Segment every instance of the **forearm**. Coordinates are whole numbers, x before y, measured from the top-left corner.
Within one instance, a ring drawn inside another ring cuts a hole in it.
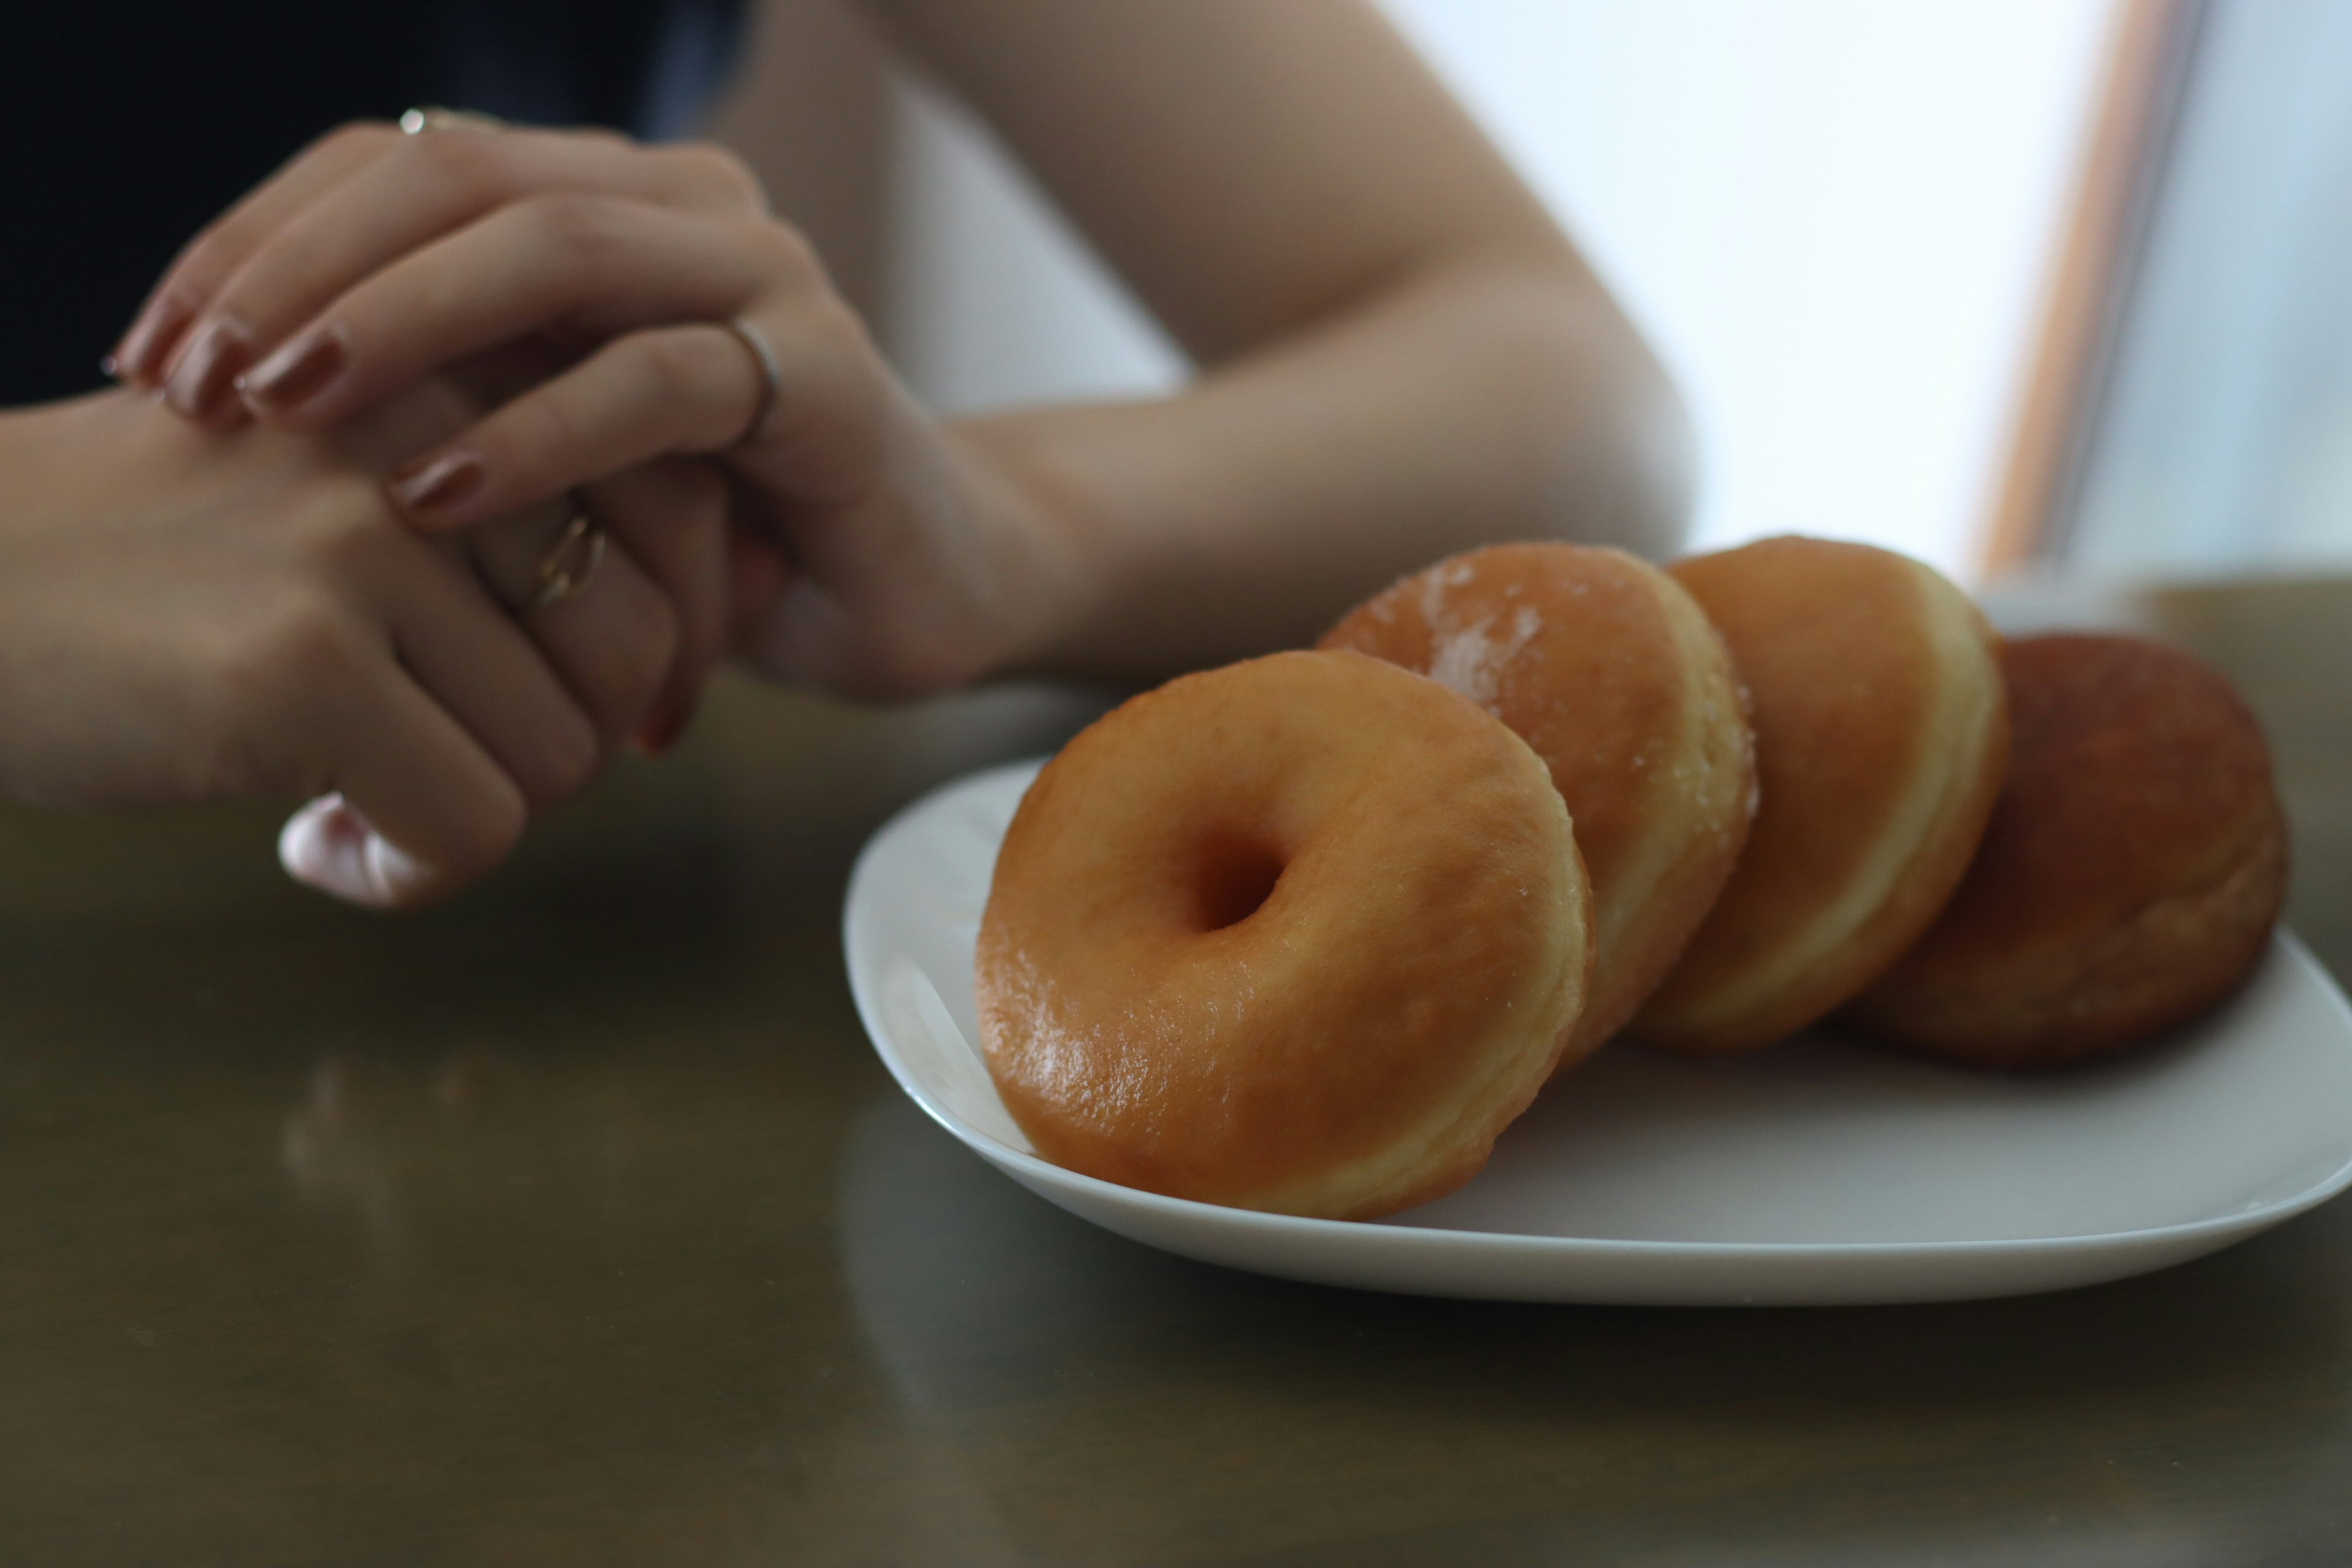
[[[958,440],[999,479],[1035,550],[1015,667],[1063,674],[1144,679],[1310,640],[1350,604],[1397,576],[1446,553],[1506,538],[1560,538],[1664,554],[1680,539],[1691,482],[1682,409],[1654,362],[1602,292],[1577,269],[1522,263],[1458,266],[1418,277],[1321,327],[1281,340],[1162,401],[1019,412],[959,425]]]

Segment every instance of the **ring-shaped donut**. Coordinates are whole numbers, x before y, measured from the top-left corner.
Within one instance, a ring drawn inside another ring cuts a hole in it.
[[[1131,700],[1075,738],[1037,776],[1005,835],[979,934],[975,984],[987,1064],[1009,1111],[1042,1155],[1065,1167],[1147,1191],[1235,1206],[1344,1219],[1381,1215],[1449,1192],[1484,1165],[1495,1137],[1543,1085],[1586,993],[1592,953],[1589,893],[1564,807],[1538,757],[1499,721],[1438,683],[1354,652],[1290,652],[1183,678]]]
[[[1402,581],[1342,618],[1318,646],[1354,648],[1430,676],[1477,702],[1525,740],[1545,763],[1568,808],[1591,883],[1597,941],[1594,985],[1555,1071],[1565,1071],[1615,1033],[1663,979],[1708,913],[1738,861],[1757,802],[1753,745],[1743,693],[1722,639],[1697,604],[1664,573],[1619,550],[1553,542],[1495,545],[1443,561]]]

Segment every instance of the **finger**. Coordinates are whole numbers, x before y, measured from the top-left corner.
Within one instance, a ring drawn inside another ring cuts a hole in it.
[[[388,491],[413,521],[432,530],[457,527],[528,506],[659,456],[715,450],[739,439],[763,400],[761,372],[742,344],[722,327],[698,325],[629,334],[606,345],[574,368],[532,390],[393,473]]]
[[[670,674],[679,643],[679,617],[665,593],[625,548],[609,548],[592,557],[578,550],[563,529],[527,519],[503,521],[475,531],[467,542],[493,593],[515,609],[515,619],[593,723],[606,751],[628,742],[644,728]],[[532,603],[546,584],[549,566],[566,565],[576,571],[593,560],[575,594],[542,607]],[[608,527],[603,507],[591,502],[583,514],[597,527]]]
[[[383,679],[334,709],[326,736],[332,758],[328,770],[336,790],[297,813],[280,835],[280,861],[295,879],[353,903],[378,908],[408,908],[432,901],[476,879],[501,860],[520,837],[529,815],[521,791],[467,731],[402,672],[388,666]]]
[[[730,589],[727,652],[744,652],[755,646],[757,634],[790,585],[792,572],[791,562],[780,544],[762,531],[741,526],[730,526],[728,540]]]
[[[128,383],[152,389],[161,384],[191,322],[209,305],[221,286],[276,231],[319,196],[382,154],[399,137],[394,128],[379,122],[341,126],[310,144],[189,241],[164,271],[110,357],[110,372]]]
[[[520,789],[532,812],[542,811],[583,788],[603,760],[594,724],[523,632],[491,597],[458,552],[421,551],[384,555],[373,576],[401,661],[425,692],[463,727]]]
[[[378,156],[282,217],[204,296],[189,354],[173,367],[165,384],[166,400],[185,416],[204,417],[229,384],[213,366],[235,360],[229,377],[270,356],[289,336],[347,291],[410,254],[505,206],[560,194],[628,202],[657,208],[748,216],[759,210],[756,184],[747,173],[720,197],[709,172],[726,156],[709,150],[647,149],[610,132],[456,127],[397,139]],[[331,339],[300,363],[305,374],[323,374]],[[196,354],[215,332],[225,346],[206,357]]]
[[[689,722],[704,685],[723,652],[729,637],[730,599],[727,486],[710,465],[686,459],[665,459],[632,468],[582,490],[583,499],[620,546],[657,585],[676,618],[676,647],[666,679],[635,740],[653,755],[667,751]]]
[[[781,225],[669,211],[646,203],[570,194],[517,201],[389,265],[350,289],[244,379],[241,390],[253,412],[280,427],[315,430],[446,363],[516,339],[553,330],[596,342],[648,323],[730,318],[764,291],[820,282],[822,272],[805,244]]]

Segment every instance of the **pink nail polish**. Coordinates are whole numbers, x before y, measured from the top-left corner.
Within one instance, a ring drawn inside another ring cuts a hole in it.
[[[394,473],[388,482],[389,492],[397,506],[413,515],[449,510],[479,489],[486,477],[486,467],[478,455],[460,449],[418,459]]]
[[[111,355],[115,374],[128,383],[152,386],[159,380],[163,357],[190,320],[190,311],[178,299],[166,296],[152,300],[126,333]]]
[[[283,413],[316,397],[340,375],[349,357],[345,337],[338,325],[330,322],[285,344],[251,371],[236,378],[235,384],[246,403],[257,413]]]
[[[249,335],[238,322],[224,318],[202,327],[173,363],[164,386],[164,400],[181,416],[200,420],[211,412],[249,355]]]

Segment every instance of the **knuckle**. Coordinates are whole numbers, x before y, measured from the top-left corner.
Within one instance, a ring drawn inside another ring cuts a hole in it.
[[[681,145],[670,150],[667,156],[691,194],[724,204],[764,210],[765,195],[761,181],[746,161],[730,149],[714,142],[699,142]]]
[[[298,554],[325,581],[345,583],[362,581],[383,566],[385,550],[401,542],[402,536],[381,515],[373,496],[351,498],[363,504],[333,504],[332,497],[299,519],[294,542]]]
[[[281,230],[219,287],[215,310],[250,326],[285,316],[284,292],[322,274],[322,240],[296,225]]]
[[[708,383],[711,361],[691,335],[667,331],[636,334],[632,342],[635,363],[629,374],[639,379],[643,389],[665,406],[675,408]]]
[[[854,362],[862,367],[876,358],[876,349],[869,331],[862,317],[843,300],[828,294],[807,311],[807,331],[832,363]]]
[[[607,625],[601,628],[616,707],[630,710],[620,717],[634,721],[635,710],[659,687],[678,650],[682,631],[678,616],[665,595],[646,588],[615,596],[607,610]]]
[[[586,717],[567,708],[558,714],[535,742],[533,794],[545,805],[576,795],[593,779],[602,763],[602,742]]]
[[[397,154],[424,180],[442,190],[452,192],[473,204],[488,205],[504,195],[503,156],[495,135],[456,129],[404,138]]]
[[[331,596],[308,585],[296,585],[277,595],[236,626],[215,651],[210,682],[239,723],[231,727],[272,726],[301,721],[335,698],[356,672],[360,662],[359,639],[352,626]]]
[[[560,138],[612,151],[633,149],[641,144],[627,132],[608,126],[582,125],[567,128],[552,133]]]
[[[353,120],[344,121],[321,134],[310,145],[311,154],[328,154],[341,158],[365,154],[381,150],[400,139],[401,134],[395,126],[380,121]]]
[[[609,205],[602,200],[577,193],[564,192],[535,195],[522,205],[526,217],[550,243],[567,249],[609,244],[613,229]]]
[[[610,741],[618,744],[642,725],[653,700],[668,678],[681,644],[682,624],[666,596],[646,584],[632,583],[583,607],[579,628],[584,632],[593,620],[593,637],[570,650],[566,676]]]
[[[813,243],[796,227],[781,220],[761,218],[747,221],[743,230],[746,241],[763,263],[788,281],[801,284],[822,283],[825,273]]]
[[[776,438],[795,450],[805,481],[836,500],[854,499],[882,463],[888,416],[888,386],[875,360],[862,322],[846,307],[830,303],[809,314],[801,331],[819,350],[805,395],[781,406],[775,420]]]
[[[575,452],[582,442],[582,426],[562,389],[553,386],[507,406],[492,426],[478,432],[478,441],[495,470],[519,476],[560,463]]]

